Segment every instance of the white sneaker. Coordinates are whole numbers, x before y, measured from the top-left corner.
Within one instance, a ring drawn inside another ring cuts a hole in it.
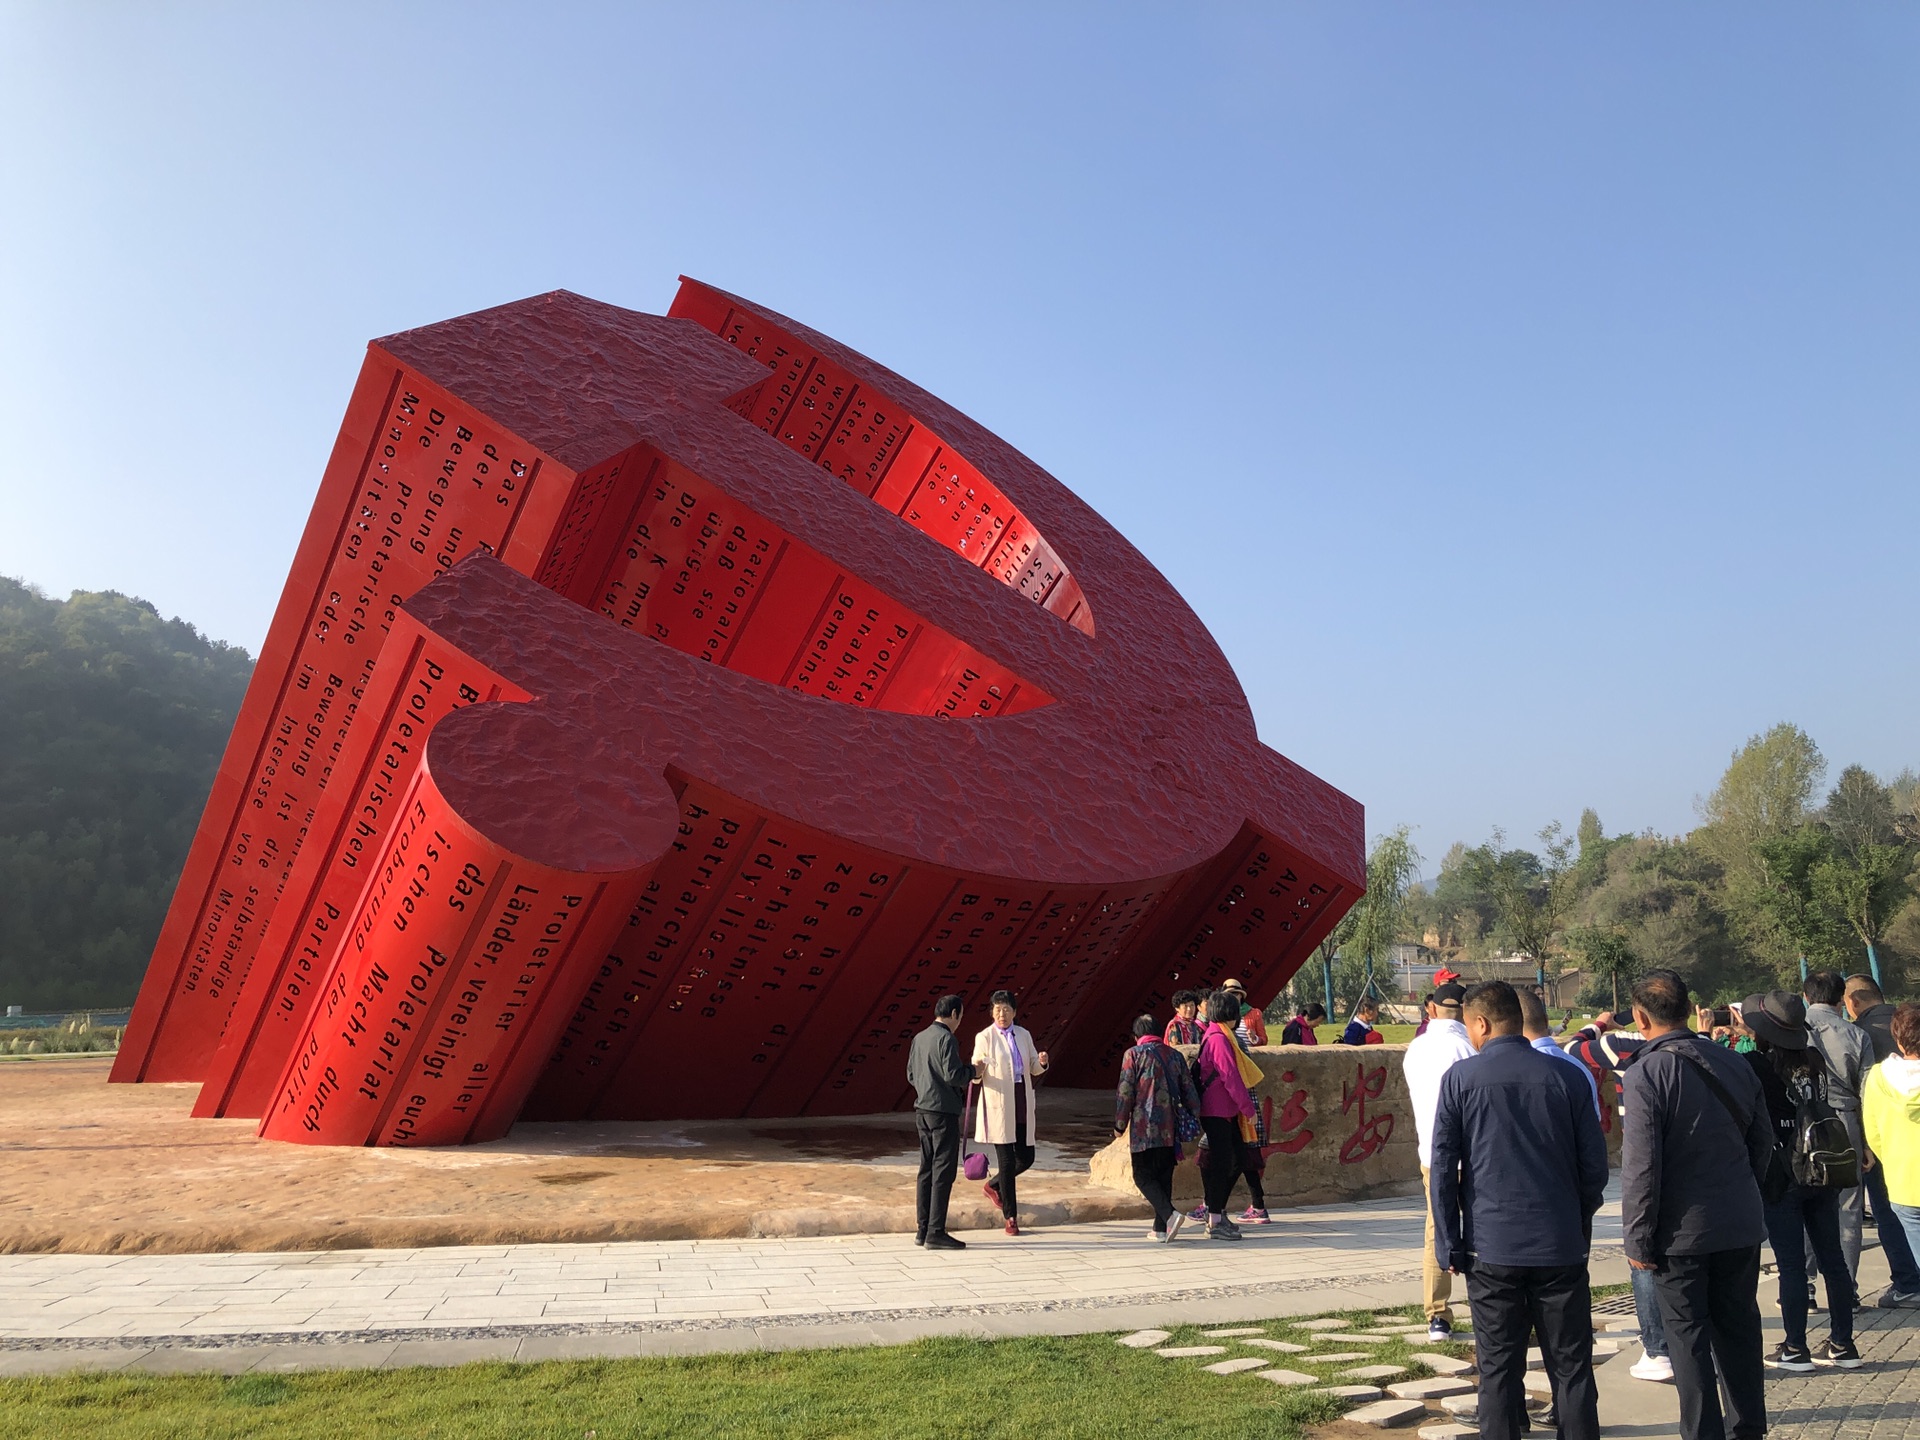
[[[1646,1354],[1643,1349],[1643,1356],[1629,1368],[1629,1374],[1637,1379],[1653,1382],[1672,1382],[1674,1377],[1672,1364],[1669,1357],[1656,1357]]]

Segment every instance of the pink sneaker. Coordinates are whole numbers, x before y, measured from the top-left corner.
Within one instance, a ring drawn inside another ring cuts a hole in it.
[[[1245,1224],[1264,1225],[1270,1223],[1270,1216],[1266,1209],[1249,1206],[1238,1218],[1238,1223]]]

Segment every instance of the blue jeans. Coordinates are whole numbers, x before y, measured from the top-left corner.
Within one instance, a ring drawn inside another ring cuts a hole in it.
[[[1910,1206],[1892,1202],[1889,1207],[1895,1216],[1912,1252],[1916,1255],[1920,1255],[1920,1206]]]
[[[1883,1166],[1877,1164],[1863,1176],[1882,1248],[1889,1266],[1892,1289],[1899,1294],[1920,1293],[1920,1264],[1916,1264],[1914,1249],[1905,1225],[1897,1218],[1887,1192]]]
[[[1666,1358],[1668,1351],[1663,1322],[1654,1285],[1654,1272],[1630,1267],[1630,1279],[1643,1350],[1646,1355],[1655,1358]],[[1920,1211],[1916,1211],[1916,1220],[1920,1223]]]
[[[1832,1189],[1813,1189],[1795,1185],[1777,1202],[1766,1207],[1766,1222],[1778,1272],[1779,1303],[1787,1344],[1798,1349],[1806,1349],[1806,1325],[1808,1306],[1808,1277],[1805,1254],[1807,1239],[1811,1239],[1828,1296],[1830,1338],[1837,1343],[1851,1343],[1853,1335],[1854,1283],[1845,1261],[1840,1232],[1840,1192]]]

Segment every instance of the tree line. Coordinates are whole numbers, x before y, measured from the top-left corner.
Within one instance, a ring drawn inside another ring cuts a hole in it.
[[[1745,742],[1699,808],[1701,824],[1686,835],[1607,834],[1595,809],[1585,809],[1571,834],[1557,821],[1540,829],[1534,847],[1511,845],[1498,829],[1481,845],[1452,844],[1432,884],[1419,884],[1420,858],[1404,826],[1378,839],[1369,858],[1369,893],[1322,948],[1338,1000],[1351,1002],[1364,986],[1368,963],[1386,981],[1387,952],[1394,943],[1419,942],[1468,965],[1503,954],[1532,956],[1550,974],[1577,968],[1586,976],[1579,1002],[1607,1006],[1638,971],[1667,966],[1686,976],[1696,993],[1718,1002],[1777,986],[1796,989],[1806,968],[1880,974],[1889,994],[1910,994],[1920,976],[1920,777],[1911,767],[1885,779],[1851,763],[1826,787],[1827,763],[1811,736],[1784,722]],[[1303,999],[1319,995],[1322,978],[1311,965],[1294,982]]]
[[[113,592],[76,592],[63,602],[17,580],[0,577],[0,851],[0,1002],[38,1011],[127,1005],[138,987],[253,666],[245,650],[207,639],[185,621],[164,619],[150,603]]]

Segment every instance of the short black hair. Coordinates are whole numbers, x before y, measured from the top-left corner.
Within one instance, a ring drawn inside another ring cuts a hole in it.
[[[1158,1034],[1160,1029],[1158,1023],[1150,1013],[1143,1013],[1133,1022],[1132,1033],[1136,1039]]]
[[[1875,1005],[1885,1002],[1884,992],[1880,986],[1869,974],[1856,974],[1846,977],[1846,991],[1848,995],[1858,994],[1868,996]]]
[[[1684,1024],[1690,1017],[1690,999],[1687,983],[1678,973],[1670,969],[1661,968],[1646,972],[1633,982],[1630,993],[1631,1004],[1639,1008],[1660,1025],[1667,1026]]]
[[[1215,990],[1208,995],[1206,1001],[1206,1017],[1210,1023],[1231,1024],[1238,1020],[1241,1014],[1241,1002],[1230,992],[1223,990]]]
[[[1483,1016],[1497,1033],[1516,1033],[1522,1026],[1522,1008],[1519,996],[1512,985],[1502,979],[1479,982],[1466,992],[1463,1002],[1463,1009]]]
[[[956,994],[948,994],[940,997],[936,1002],[934,1012],[936,1018],[946,1018],[959,1015],[964,1012],[964,1002],[962,997]]]
[[[1315,1021],[1324,1020],[1326,1013],[1324,1007],[1318,1002],[1310,1001],[1305,1004],[1300,1013],[1303,1018]]]
[[[1183,1004],[1193,1003],[1197,1004],[1200,998],[1197,993],[1190,989],[1182,989],[1174,992],[1171,1002],[1176,1010]]]
[[[1828,969],[1812,971],[1803,981],[1802,996],[1808,1004],[1840,1005],[1845,989],[1845,982],[1838,972]]]
[[[1009,990],[1002,989],[994,991],[990,998],[990,1006],[1005,1005],[1018,1012],[1018,1005],[1015,995]]]
[[[1373,997],[1367,996],[1359,1000],[1356,1005],[1356,1013],[1369,1012],[1378,1013],[1378,1002]]]
[[[1549,1014],[1544,1000],[1536,988],[1530,986],[1515,992],[1521,1011],[1523,1029],[1537,1029],[1544,1033],[1551,1029]]]

